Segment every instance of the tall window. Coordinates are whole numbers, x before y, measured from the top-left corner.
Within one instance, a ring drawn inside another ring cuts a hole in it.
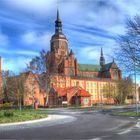
[[[118,79],[117,78],[117,72],[115,71],[113,71],[112,75],[114,80]]]

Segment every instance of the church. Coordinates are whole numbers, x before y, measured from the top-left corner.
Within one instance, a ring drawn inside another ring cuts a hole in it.
[[[116,86],[115,82],[116,80],[120,80],[122,77],[121,71],[118,67],[114,60],[114,58],[112,62],[106,64],[105,61],[102,48],[101,49],[101,54],[99,62],[99,65],[89,64],[79,64],[77,59],[75,58],[74,53],[72,49],[69,51],[68,46],[68,40],[64,34],[62,30],[62,22],[59,15],[59,11],[57,9],[57,15],[55,23],[55,32],[50,41],[50,50],[47,54],[47,60],[46,64],[48,72],[50,75],[50,90],[48,96],[47,102],[49,106],[51,106],[65,103],[69,105],[73,105],[78,104],[82,106],[89,106],[93,104],[100,103],[114,103],[114,101],[110,99],[110,101],[103,96],[103,90],[104,86],[108,86],[108,87],[112,86],[114,87],[114,91],[112,92],[115,92]]]

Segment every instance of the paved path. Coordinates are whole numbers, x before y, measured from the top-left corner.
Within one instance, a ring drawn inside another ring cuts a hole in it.
[[[25,139],[23,140],[29,139],[33,139],[40,140],[38,139],[45,140],[117,140],[124,140],[122,139],[129,140],[135,139],[139,140],[140,138],[140,133],[139,120],[138,120],[134,118],[130,118],[126,119],[127,118],[114,117],[107,114],[103,114],[97,111],[91,110],[84,110],[64,109],[59,109],[61,110],[50,111],[50,114],[54,114],[61,115],[71,116],[72,121],[65,123],[61,120],[60,123],[50,122],[50,125],[47,123],[40,124],[39,126],[37,125],[32,126],[23,128],[24,129],[13,129],[0,131],[0,139],[8,140],[12,139],[16,140],[17,139]],[[69,118],[65,119],[68,120]]]

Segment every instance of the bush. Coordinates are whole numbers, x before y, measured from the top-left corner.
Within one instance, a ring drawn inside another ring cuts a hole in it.
[[[1,109],[4,110],[11,109],[13,104],[14,103],[5,103],[1,105]]]
[[[32,106],[22,106],[25,111],[27,109],[28,110],[32,109]]]
[[[14,115],[13,111],[9,110],[5,110],[7,111],[4,111],[4,116],[6,117],[10,117],[14,116]]]

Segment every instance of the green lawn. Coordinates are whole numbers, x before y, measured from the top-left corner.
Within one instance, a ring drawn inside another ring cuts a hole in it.
[[[6,111],[2,110],[0,112],[0,125],[1,123],[5,123],[20,122],[32,120],[38,119],[45,118],[49,115],[45,114],[47,113],[43,111],[33,110],[21,110],[23,111],[15,110],[11,110],[9,111],[13,111],[13,116],[8,117],[4,116],[4,112]]]
[[[140,111],[138,114],[135,112],[113,112],[112,115],[122,116],[131,117],[140,117]]]

